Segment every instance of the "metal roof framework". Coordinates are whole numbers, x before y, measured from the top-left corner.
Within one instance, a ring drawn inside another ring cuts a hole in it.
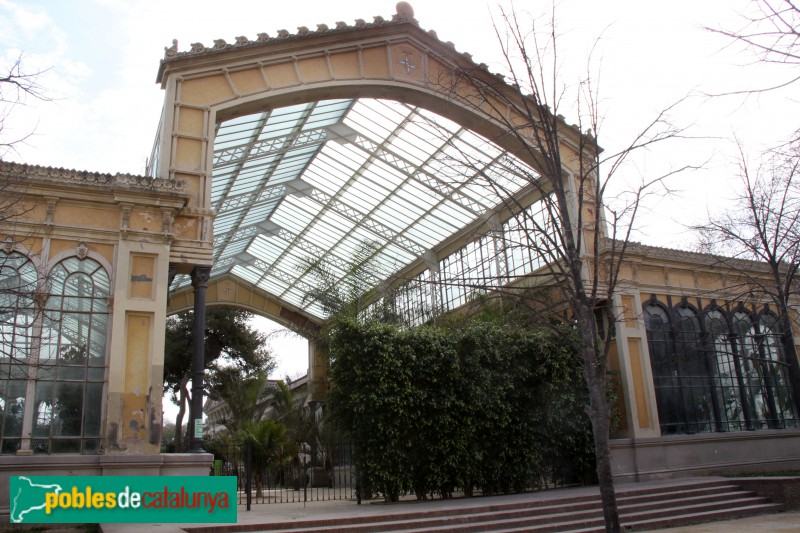
[[[217,214],[214,224],[214,264],[211,278],[229,273],[323,321],[324,309],[308,295],[316,287],[312,263],[321,259],[329,276],[341,280],[346,277],[355,257],[368,245],[374,266],[375,286],[387,280],[501,206],[504,198],[518,193],[528,186],[534,171],[491,141],[427,109],[398,101],[361,98],[318,101],[279,108],[231,119],[218,125],[214,147],[211,203]],[[188,277],[176,278],[174,288],[188,286]]]

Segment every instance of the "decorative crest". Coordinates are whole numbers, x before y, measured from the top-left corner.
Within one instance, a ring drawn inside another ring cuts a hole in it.
[[[80,241],[77,246],[76,250],[76,254],[79,260],[83,261],[86,257],[88,253],[88,246],[82,241]]]

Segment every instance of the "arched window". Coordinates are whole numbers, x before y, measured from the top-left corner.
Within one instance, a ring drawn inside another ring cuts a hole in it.
[[[787,366],[782,349],[778,318],[767,311],[756,318],[741,305],[729,315],[716,306],[705,311],[700,322],[696,311],[684,302],[676,306],[670,316],[662,305],[652,300],[643,307],[652,367],[654,384],[662,434],[792,428],[800,426],[793,404]]]
[[[35,314],[34,296],[38,285],[38,276],[35,266],[25,255],[14,252],[9,254],[0,254],[0,453],[14,453],[19,449],[22,430],[28,374],[28,362],[31,355]]]
[[[108,275],[98,262],[91,259],[68,258],[55,266],[50,275],[50,296],[45,303],[33,411],[33,451],[39,453],[95,453],[99,447],[101,432],[101,410],[106,364],[106,343],[109,327],[108,298],[110,294],[110,281]]]
[[[751,335],[755,349],[753,353],[755,360],[753,366],[760,379],[762,392],[759,419],[766,419],[768,427],[774,428],[797,427],[797,417],[794,411],[788,374],[789,369],[781,347],[781,332],[777,317],[769,312],[764,312],[759,316],[758,327],[751,330]]]
[[[654,385],[662,433],[678,433],[686,431],[686,420],[683,395],[682,391],[683,381],[680,358],[676,355],[674,338],[671,321],[667,310],[657,302],[651,301],[644,307],[644,317],[648,335],[648,342],[651,358]]]
[[[707,336],[707,343],[710,360],[710,367],[718,416],[718,431],[741,430],[750,429],[747,423],[749,417],[746,397],[743,393],[743,374],[739,358],[737,357],[727,318],[722,310],[718,308],[712,308],[704,313],[703,326]]]
[[[696,310],[685,304],[680,304],[673,309],[675,339],[676,381],[675,385],[682,400],[680,404],[682,423],[672,428],[674,433],[692,433],[716,430],[718,418],[715,414],[715,396],[711,385],[708,358],[702,342],[700,322]]]

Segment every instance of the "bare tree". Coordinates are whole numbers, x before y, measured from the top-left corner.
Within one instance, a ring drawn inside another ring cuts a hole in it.
[[[734,43],[738,43],[754,54],[756,62],[790,67],[788,78],[782,81],[759,87],[729,92],[723,95],[751,94],[767,92],[783,88],[800,81],[800,74],[796,71],[800,64],[800,4],[795,0],[752,0],[753,12],[742,15],[744,25],[738,29],[705,28],[710,31],[727,37]]]
[[[21,134],[9,134],[8,129],[8,122],[14,111],[19,106],[26,105],[28,98],[44,101],[50,100],[39,82],[40,77],[44,71],[26,72],[23,66],[23,58],[21,54],[9,65],[0,65],[0,162],[17,145],[24,142],[32,135],[34,131],[28,131]]]
[[[795,416],[800,412],[800,365],[793,335],[794,325],[788,302],[797,295],[798,287],[797,271],[800,266],[800,230],[796,227],[800,212],[800,184],[797,179],[800,166],[800,130],[796,130],[787,142],[762,154],[760,163],[754,167],[749,163],[741,144],[737,141],[741,184],[733,208],[709,217],[707,222],[694,228],[700,236],[700,250],[715,254],[722,266],[735,274],[742,281],[733,289],[742,294],[755,294],[772,302],[779,316],[782,346],[791,386]],[[757,62],[788,67],[788,76],[784,81],[762,87],[733,92],[728,94],[750,94],[767,92],[796,84],[800,79],[800,4],[795,0],[752,0],[755,8],[751,14],[744,16],[744,26],[739,30],[709,29],[745,46],[755,57]],[[744,259],[761,263],[760,267],[736,260]]]
[[[656,177],[636,177],[633,186],[622,186],[623,167],[635,152],[683,134],[669,121],[670,106],[643,127],[623,149],[606,155],[595,138],[601,126],[597,77],[589,74],[579,82],[572,100],[558,80],[559,62],[555,14],[527,25],[515,12],[500,11],[502,24],[494,26],[506,61],[507,78],[489,73],[484,65],[467,64],[457,69],[456,78],[441,81],[450,85],[453,100],[489,115],[503,130],[494,141],[517,146],[519,158],[508,156],[501,162],[502,172],[486,167],[463,148],[451,166],[453,182],[467,172],[480,175],[485,188],[499,200],[518,228],[513,239],[504,234],[505,246],[525,250],[541,265],[520,279],[503,272],[494,279],[476,278],[457,280],[479,291],[511,298],[547,317],[560,316],[574,324],[577,333],[576,350],[580,355],[589,393],[587,412],[592,424],[606,530],[616,532],[620,527],[612,474],[609,443],[612,408],[608,392],[608,358],[619,313],[612,300],[620,285],[620,272],[638,213],[647,195],[667,193],[662,180],[689,167],[676,168]],[[520,183],[538,199],[534,210],[511,192]],[[577,125],[568,125],[559,113],[564,106],[576,117]]]
[[[32,236],[32,231],[27,226],[19,229],[17,222],[36,206],[33,202],[25,198],[25,184],[12,165],[3,163],[4,157],[31,136],[33,131],[18,134],[9,131],[9,120],[18,106],[25,105],[29,98],[45,101],[50,100],[38,81],[43,71],[27,72],[23,67],[22,54],[9,65],[0,65],[0,225],[6,233],[0,252],[0,357],[18,361],[27,361],[34,346],[31,337],[36,314],[41,311],[41,305],[36,305],[36,297],[46,292],[46,273],[38,272],[28,258],[14,252],[15,244]]]
[[[760,299],[765,297],[775,306],[780,326],[781,341],[794,398],[794,411],[800,414],[800,369],[794,337],[790,302],[800,291],[798,272],[800,268],[800,168],[800,143],[795,142],[782,149],[766,152],[761,163],[752,168],[740,143],[739,146],[739,177],[741,182],[733,207],[709,216],[707,221],[692,228],[698,233],[700,250],[715,255],[720,266],[740,281],[730,286],[735,298],[745,298],[754,294]]]

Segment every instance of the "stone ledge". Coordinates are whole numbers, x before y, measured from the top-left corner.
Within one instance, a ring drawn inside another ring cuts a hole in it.
[[[71,476],[84,475],[110,476],[115,475],[189,476],[208,476],[213,462],[213,454],[197,454],[122,455],[67,455],[3,456],[0,465],[0,523],[8,522],[9,508],[9,476],[23,475],[46,476],[67,475]]]

